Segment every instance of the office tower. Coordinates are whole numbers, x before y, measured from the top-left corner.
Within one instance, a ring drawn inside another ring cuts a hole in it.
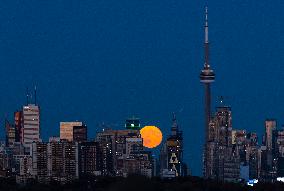
[[[240,172],[241,170],[241,177],[239,178],[244,178],[244,173],[246,178],[245,180],[247,181],[250,179],[258,179],[259,170],[258,165],[258,153],[257,134],[255,133],[248,133],[244,130],[233,130],[232,133],[232,140],[233,148],[234,146],[239,157],[241,167]]]
[[[249,178],[252,179],[258,179],[259,175],[259,167],[258,162],[259,164],[258,151],[259,151],[258,140],[257,134],[253,132],[251,132],[246,134],[246,143],[245,147],[246,159],[248,163],[249,167]]]
[[[265,141],[265,145],[267,148],[267,150],[272,150],[272,143],[273,135],[273,131],[276,130],[276,120],[272,119],[268,119],[266,120],[265,121],[265,138],[264,143]]]
[[[273,180],[276,176],[277,172],[277,161],[276,156],[277,152],[276,147],[276,142],[278,134],[278,131],[276,127],[276,120],[272,119],[266,119],[265,122],[265,134],[263,137],[263,145],[261,148],[260,163],[261,161],[260,168],[260,177],[262,180],[269,181]]]
[[[219,138],[218,137],[219,145],[226,146],[231,146],[232,144],[232,116],[231,107],[227,106],[218,106],[215,115],[217,130],[217,131]]]
[[[240,173],[240,154],[236,148],[237,147],[233,147],[232,142],[232,116],[231,107],[225,105],[221,105],[221,106],[216,107],[215,120],[217,132],[218,140],[218,146],[217,150],[218,154],[217,160],[218,170],[217,169],[218,175],[218,179],[222,181],[236,181],[239,179]],[[244,132],[240,131],[236,133],[239,134],[237,140],[235,141],[239,142],[244,141]]]
[[[37,142],[40,141],[40,109],[38,105],[33,104],[29,104],[25,106],[23,106],[23,123],[24,121],[23,130],[23,142],[25,146],[30,147],[33,142]]]
[[[6,139],[6,146],[10,146],[13,145],[14,141],[15,143],[16,138],[16,134],[14,125],[10,123],[7,119],[5,119],[5,123]]]
[[[247,145],[247,137],[246,139],[247,134],[245,130],[233,130],[232,133],[232,143],[236,148],[240,157],[240,163],[241,163],[246,166],[247,164],[248,166],[248,159],[246,154],[248,153],[245,151],[249,150],[245,148],[249,145]]]
[[[17,142],[21,142],[22,144],[24,140],[23,139],[24,135],[23,137],[23,128],[24,124],[23,117],[23,111],[18,111],[14,112],[14,119],[15,135],[15,141]]]
[[[215,179],[222,181],[231,181],[236,182],[240,177],[240,156],[245,162],[246,158],[245,150],[246,136],[245,131],[237,131],[232,129],[232,114],[231,107],[224,105],[222,100],[221,103],[216,109],[214,116],[212,116],[209,125],[209,133],[208,140],[206,144],[206,151],[204,154],[205,159],[204,160],[205,164],[204,173],[205,178]]]
[[[204,68],[201,70],[200,77],[200,82],[204,84],[205,90],[205,139],[204,158],[204,177],[208,178],[208,167],[207,157],[208,159],[207,153],[208,155],[207,146],[207,142],[209,139],[209,125],[210,121],[211,105],[211,94],[210,89],[211,83],[215,81],[215,76],[214,72],[211,68],[210,64],[209,63],[209,47],[208,28],[208,13],[207,8],[206,6],[205,15],[205,24],[204,28],[205,32],[205,40],[204,44],[205,56]]]
[[[161,165],[161,176],[165,178],[181,176],[183,176],[185,172],[184,173],[183,152],[183,140],[182,131],[180,131],[177,122],[175,114],[173,114],[171,132],[163,146],[162,146],[160,159]]]
[[[62,140],[73,141],[77,142],[86,141],[87,139],[87,126],[85,125],[81,122],[60,122],[60,139]]]

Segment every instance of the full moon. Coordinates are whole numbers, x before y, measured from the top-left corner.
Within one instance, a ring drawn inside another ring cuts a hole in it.
[[[154,126],[144,126],[140,131],[141,136],[143,140],[143,146],[149,148],[154,148],[158,146],[161,143],[162,139],[162,133],[160,129],[158,127]]]

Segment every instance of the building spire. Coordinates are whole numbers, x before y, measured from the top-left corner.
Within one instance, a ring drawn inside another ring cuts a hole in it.
[[[205,33],[204,42],[205,60],[204,67],[205,69],[209,69],[210,68],[209,59],[209,34],[208,36],[209,31],[207,30],[209,30],[208,23],[208,8],[206,5],[205,10],[205,18],[204,33],[205,31],[204,35]]]
[[[172,125],[171,129],[172,135],[177,135],[178,127],[176,116],[176,115],[173,111],[172,116]]]
[[[208,36],[208,8],[206,5],[205,10],[205,43],[209,43],[209,42],[208,39],[209,41]]]

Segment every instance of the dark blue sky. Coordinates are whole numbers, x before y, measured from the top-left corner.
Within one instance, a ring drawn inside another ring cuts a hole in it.
[[[26,86],[38,85],[38,98],[41,108],[42,135],[46,140],[48,136],[59,134],[59,121],[82,120],[88,124],[90,137],[94,137],[100,123],[113,124],[115,129],[122,127],[125,118],[134,115],[139,116],[142,122],[158,125],[166,135],[171,125],[171,112],[178,112],[179,125],[184,132],[185,158],[194,175],[201,175],[201,155],[204,134],[203,115],[203,89],[198,77],[203,64],[203,43],[204,5],[209,5],[209,36],[211,44],[211,64],[216,74],[216,81],[213,86],[213,104],[221,94],[226,97],[233,110],[233,126],[237,129],[245,129],[262,133],[264,119],[272,117],[278,119],[280,126],[284,121],[283,99],[284,95],[284,34],[284,0],[264,0],[239,1],[235,0],[221,0],[208,2],[197,0],[153,0],[89,0],[81,1],[69,0],[45,1],[31,0],[27,1],[5,0],[0,3],[0,113],[2,125],[6,114],[12,119],[13,112],[25,103]]]

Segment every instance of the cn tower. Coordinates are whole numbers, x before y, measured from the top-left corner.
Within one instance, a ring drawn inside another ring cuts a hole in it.
[[[211,83],[215,81],[215,76],[214,72],[211,68],[209,62],[209,47],[208,28],[208,9],[206,6],[205,11],[205,24],[204,28],[205,32],[204,51],[205,56],[204,63],[204,67],[201,71],[200,76],[200,82],[204,84],[205,90],[205,136],[204,165],[205,175],[206,177],[207,161],[207,143],[209,140],[209,126],[211,110],[211,94],[210,87]]]

